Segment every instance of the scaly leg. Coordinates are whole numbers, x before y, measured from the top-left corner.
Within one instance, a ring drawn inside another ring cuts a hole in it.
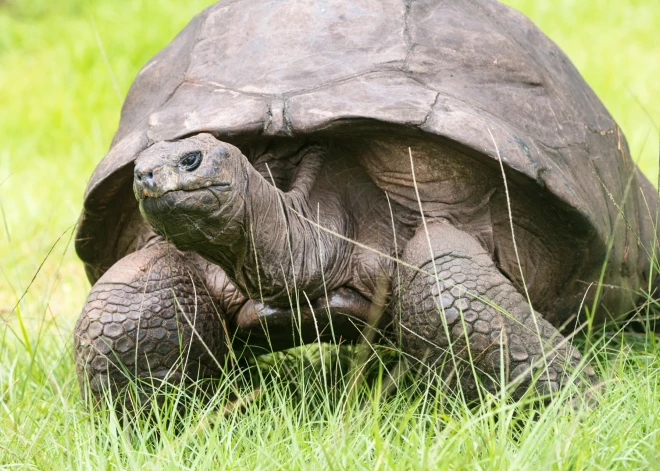
[[[222,289],[222,281],[191,261],[197,256],[185,254],[164,242],[160,241],[127,256],[120,260],[103,275],[92,288],[74,331],[75,358],[80,385],[83,392],[90,390],[97,401],[103,390],[122,391],[130,380],[135,378],[185,384],[200,378],[219,378],[227,348],[223,315],[223,299],[215,298],[213,290]],[[209,294],[208,281],[212,286]]]
[[[507,385],[513,383],[513,397],[522,395],[536,376],[535,389],[542,394],[556,390],[566,383],[581,361],[581,356],[553,326],[531,308],[527,301],[501,273],[481,245],[468,234],[454,228],[448,224],[435,222],[428,226],[429,237],[421,227],[406,247],[403,262],[420,270],[402,267],[399,279],[394,282],[395,299],[399,300],[400,315],[394,314],[395,325],[406,353],[433,366],[448,384],[460,383],[467,398],[477,398],[478,382],[492,392],[496,391],[502,377]],[[593,382],[595,378],[594,370],[587,365],[577,376],[580,381]]]

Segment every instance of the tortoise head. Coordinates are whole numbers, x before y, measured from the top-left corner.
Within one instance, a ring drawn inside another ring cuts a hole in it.
[[[244,200],[241,196],[247,184],[244,168],[246,159],[238,148],[227,143],[219,141],[209,134],[199,134],[185,139],[159,142],[140,153],[135,163],[133,189],[142,214],[157,233],[169,239],[182,249],[194,249],[198,243],[206,242],[204,226],[212,224],[217,227],[218,220],[226,223],[226,228],[230,233],[234,222],[240,222]]]

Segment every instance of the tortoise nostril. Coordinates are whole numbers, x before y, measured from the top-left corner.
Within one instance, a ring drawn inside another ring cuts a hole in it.
[[[143,171],[139,169],[135,169],[134,176],[135,180],[140,183],[145,182],[145,183],[150,182],[153,180],[153,173],[151,170],[147,171]]]

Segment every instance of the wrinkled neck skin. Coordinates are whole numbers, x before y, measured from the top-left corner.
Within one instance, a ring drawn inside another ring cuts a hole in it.
[[[275,305],[290,305],[294,291],[304,291],[309,299],[317,298],[330,290],[345,284],[348,278],[348,269],[350,245],[343,240],[322,230],[314,223],[318,220],[321,226],[351,238],[351,224],[337,195],[332,193],[318,195],[318,201],[310,201],[309,193],[319,172],[322,161],[301,167],[290,190],[285,193],[265,180],[243,156],[238,171],[243,177],[237,179],[227,202],[191,227],[191,231],[200,231],[199,238],[192,234],[194,239],[207,239],[193,249],[205,258],[221,267],[244,294],[253,299],[260,299]]]

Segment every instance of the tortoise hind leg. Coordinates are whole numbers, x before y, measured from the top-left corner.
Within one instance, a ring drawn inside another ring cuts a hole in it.
[[[92,289],[74,330],[74,353],[79,381],[84,397],[89,391],[97,402],[105,390],[122,393],[132,379],[143,379],[155,385],[159,382],[186,384],[198,379],[219,377],[227,348],[225,339],[223,321],[212,298],[208,293],[197,269],[186,255],[164,242],[158,242],[129,255],[119,261],[99,279]]]
[[[568,381],[574,371],[580,366],[581,356],[552,325],[532,310],[526,300],[500,272],[484,249],[470,235],[443,223],[429,224],[429,238],[421,227],[405,248],[404,263],[421,269],[403,268],[394,289],[399,301],[400,315],[395,313],[394,319],[404,351],[415,358],[424,359],[449,383],[459,382],[467,399],[477,399],[479,382],[491,392],[496,392],[501,378],[508,384],[514,381],[513,396],[518,398],[527,390],[536,375],[534,387],[538,393],[544,394],[556,390]],[[576,377],[588,384],[595,380],[595,372],[587,365]]]

